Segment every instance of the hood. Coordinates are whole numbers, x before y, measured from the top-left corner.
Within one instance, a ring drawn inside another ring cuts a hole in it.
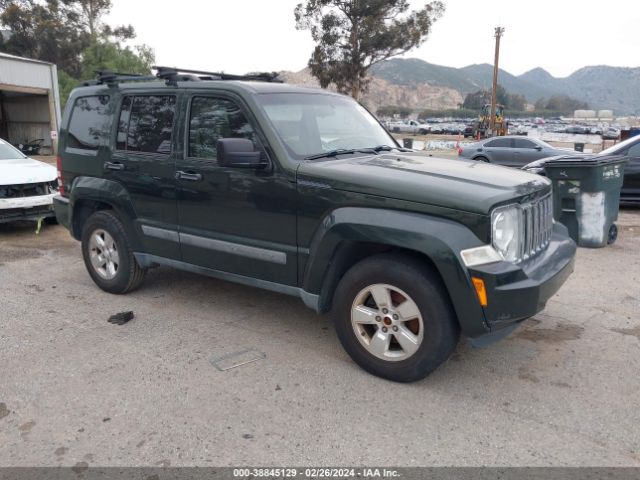
[[[9,185],[48,182],[57,179],[57,171],[55,167],[39,161],[29,158],[0,160],[0,185]]]
[[[545,178],[510,168],[474,161],[446,159],[425,156],[417,154],[390,154],[367,156],[335,160],[305,162],[300,165],[298,171],[298,180],[321,182],[335,189],[440,206],[474,213],[487,214],[494,205],[527,195],[542,190],[550,190],[550,184]]]

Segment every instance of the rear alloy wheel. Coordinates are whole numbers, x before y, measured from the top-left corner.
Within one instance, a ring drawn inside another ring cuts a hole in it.
[[[144,278],[145,270],[139,266],[135,258],[124,226],[116,214],[111,211],[98,211],[91,215],[84,224],[82,232],[82,249],[85,265],[94,282],[102,289],[110,293],[121,294],[132,290],[138,287]]]
[[[112,280],[116,275],[120,265],[120,261],[117,246],[112,236],[106,230],[98,229],[91,234],[89,241],[89,255],[94,271],[101,277],[107,280]]]
[[[422,379],[444,362],[455,349],[459,336],[459,327],[446,290],[438,274],[419,258],[402,254],[389,253],[372,256],[355,265],[341,278],[334,295],[332,314],[337,334],[343,346],[355,362],[370,373],[393,381],[408,382]]]

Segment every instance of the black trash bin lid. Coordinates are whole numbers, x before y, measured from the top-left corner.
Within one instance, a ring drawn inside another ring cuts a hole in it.
[[[544,168],[563,168],[575,166],[576,167],[593,167],[602,166],[610,164],[614,164],[623,163],[627,161],[626,157],[619,155],[615,155],[606,155],[578,156],[568,155],[554,159],[544,163]]]

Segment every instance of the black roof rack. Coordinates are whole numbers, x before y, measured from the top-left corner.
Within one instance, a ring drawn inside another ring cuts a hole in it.
[[[267,82],[282,83],[282,80],[278,79],[278,72],[265,72],[251,73],[244,75],[231,74],[220,72],[212,72],[179,68],[175,67],[157,66],[151,67],[157,71],[157,77],[172,83],[179,81],[221,80],[263,81]]]
[[[98,70],[95,72],[97,76],[96,79],[82,82],[80,86],[89,86],[105,84],[115,84],[124,81],[145,81],[154,80],[157,78],[152,75],[147,75],[127,73],[120,73],[107,70]]]
[[[114,85],[120,82],[151,81],[159,79],[164,80],[169,84],[174,85],[179,81],[227,80],[258,81],[278,83],[283,83],[278,77],[278,72],[261,72],[242,75],[231,74],[220,72],[210,72],[162,66],[153,66],[152,68],[157,71],[156,75],[149,75],[113,72],[108,70],[102,70],[96,71],[97,79],[82,82],[80,86],[90,86],[107,84]]]

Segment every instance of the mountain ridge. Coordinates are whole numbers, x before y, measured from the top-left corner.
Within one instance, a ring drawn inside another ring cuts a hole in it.
[[[585,66],[566,77],[555,77],[541,67],[534,68],[520,75],[514,75],[501,68],[499,72],[499,83],[510,93],[524,95],[529,103],[556,95],[567,95],[588,103],[592,109],[612,109],[618,114],[640,114],[640,67],[617,67],[602,65]],[[396,58],[380,63],[372,68],[372,76],[382,79],[393,85],[399,85],[406,88],[424,84],[456,90],[463,96],[479,89],[489,89],[492,83],[493,67],[488,64],[474,64],[459,68],[436,65],[417,58],[400,59]]]

